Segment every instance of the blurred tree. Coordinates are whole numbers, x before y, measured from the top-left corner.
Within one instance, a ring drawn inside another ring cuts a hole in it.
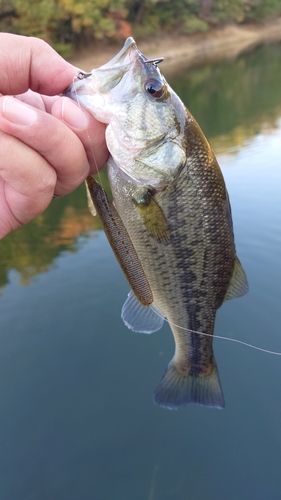
[[[12,1],[10,0],[0,0],[0,31],[10,31],[12,23],[12,18],[16,17],[17,13]]]
[[[28,2],[24,0],[12,0],[15,9],[17,14],[13,21],[13,26],[18,33],[23,34],[27,34],[34,36],[40,36],[49,39],[52,28],[52,18],[55,12],[55,4],[54,0],[29,0]]]
[[[260,21],[266,18],[281,14],[281,0],[112,0],[0,0],[0,29],[30,35],[40,36],[50,42],[61,52],[66,56],[72,47],[86,44],[95,39],[111,39],[126,38],[133,30],[137,36],[143,37],[154,34],[163,29],[167,32],[193,33],[207,30],[210,26],[231,23],[242,23],[246,21]]]
[[[239,23],[243,22],[245,20],[245,16],[248,10],[248,5],[249,7],[248,1],[244,0],[217,0],[213,3],[212,12],[212,19],[218,24],[227,22],[232,21]]]
[[[248,19],[255,20],[259,20],[281,14],[281,0],[248,0],[248,11],[247,15]]]
[[[126,37],[130,30],[130,26],[126,19],[127,15],[127,11],[125,7],[126,0],[114,0],[113,2],[109,0],[0,0],[8,5],[4,6],[1,5],[1,12],[5,13],[5,23],[7,31],[12,31],[20,34],[24,34],[41,37],[50,42],[61,52],[67,56],[71,46],[77,46],[85,44],[94,39]]]

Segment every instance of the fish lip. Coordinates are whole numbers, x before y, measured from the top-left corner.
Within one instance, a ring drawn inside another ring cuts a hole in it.
[[[65,91],[65,94],[72,97],[72,92],[74,86],[76,90],[81,86],[80,82],[89,77],[104,72],[106,73],[115,69],[118,70],[118,69],[126,71],[126,70],[136,58],[137,54],[141,54],[137,47],[136,43],[133,37],[128,37],[125,42],[123,46],[117,54],[106,63],[101,66],[97,68],[92,69],[92,71],[88,73],[81,71],[76,75],[75,80]],[[134,56],[129,58],[128,55]]]
[[[126,57],[128,53],[132,53],[145,64],[149,63],[158,64],[164,60],[164,57],[160,57],[149,59],[143,54],[137,46],[136,42],[133,37],[128,37],[124,43],[123,47],[120,50],[112,59],[97,69],[105,69],[115,67],[120,65],[120,61]]]
[[[64,95],[73,99],[77,101],[77,92],[80,92],[83,88],[84,84],[84,80],[89,77],[92,77],[104,75],[103,78],[106,78],[106,75],[111,73],[113,71],[119,71],[125,74],[134,63],[138,60],[143,60],[144,57],[137,47],[137,45],[133,37],[128,37],[125,42],[123,46],[117,54],[106,63],[99,67],[94,69],[89,73],[84,73],[83,71],[79,71],[71,85],[64,91]]]
[[[123,47],[120,50],[117,54],[106,63],[98,68],[98,70],[109,69],[120,66],[123,66],[122,61],[126,62],[125,61],[126,57],[130,52],[134,53],[134,52],[139,53],[139,51],[137,47],[137,45],[133,37],[128,37],[124,43]],[[135,50],[133,51],[132,50],[133,48]]]
[[[164,59],[162,58],[149,59],[139,50],[133,37],[128,37],[125,41],[123,46],[117,54],[106,63],[99,67],[94,69],[89,73],[79,72],[70,86],[65,90],[64,95],[77,101],[77,93],[83,93],[84,80],[91,77],[100,78],[102,74],[102,78],[106,78],[107,72],[109,76],[112,71],[116,71],[125,74],[133,65],[137,64],[141,71],[145,71],[145,74],[149,74],[149,67],[152,66],[156,67],[158,63]]]
[[[147,58],[141,51],[138,47],[133,37],[128,37],[124,43],[123,47],[120,50],[115,56],[106,63],[98,68],[93,70],[92,73],[96,71],[110,70],[114,69],[130,67],[131,64],[137,61],[141,63],[145,66],[150,63],[156,66],[164,60],[164,57],[159,57],[151,59]]]

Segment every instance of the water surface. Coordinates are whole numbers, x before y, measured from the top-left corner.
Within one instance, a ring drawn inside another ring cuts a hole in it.
[[[4,500],[161,500],[279,500],[281,493],[280,461],[281,457],[280,421],[281,417],[281,359],[221,340],[215,341],[215,350],[226,401],[226,410],[219,411],[193,406],[177,412],[163,410],[152,403],[152,392],[173,352],[173,341],[168,327],[151,336],[130,333],[121,322],[120,309],[129,289],[103,234],[99,221],[88,214],[83,187],[70,196],[54,202],[47,212],[28,226],[4,239],[0,248],[0,498]],[[273,46],[259,49],[232,62],[209,65],[175,75],[172,84],[194,114],[210,139],[218,155],[231,199],[238,253],[248,275],[251,290],[246,297],[228,302],[218,313],[215,333],[281,351],[280,310],[281,275],[281,166],[280,162],[281,126],[281,46]]]

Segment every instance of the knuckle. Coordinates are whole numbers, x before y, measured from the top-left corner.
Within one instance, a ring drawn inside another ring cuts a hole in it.
[[[13,137],[1,130],[0,131],[0,147],[1,157],[3,158],[7,157],[8,158],[12,150],[13,152],[14,139]]]
[[[39,52],[40,50],[45,51],[46,49],[49,50],[50,50],[50,48],[49,44],[42,39],[35,37],[31,36],[33,37],[28,37],[26,40],[27,42],[31,48],[31,50],[34,50],[35,47]]]
[[[54,169],[53,168],[49,168],[40,178],[40,180],[37,188],[38,190],[38,194],[44,194],[42,195],[52,196],[55,190],[57,181],[57,177]]]

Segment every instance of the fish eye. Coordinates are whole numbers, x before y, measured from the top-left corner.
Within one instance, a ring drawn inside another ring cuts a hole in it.
[[[165,90],[166,88],[164,83],[160,80],[154,79],[149,79],[145,84],[145,89],[148,94],[157,99],[161,98],[165,94]]]

